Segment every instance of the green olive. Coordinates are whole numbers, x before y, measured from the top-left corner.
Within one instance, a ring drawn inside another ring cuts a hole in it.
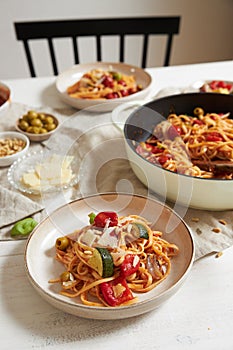
[[[30,120],[38,117],[38,113],[36,111],[30,110],[27,112],[27,115]]]
[[[31,120],[30,125],[32,126],[36,126],[41,127],[43,125],[41,120],[39,118],[35,118]]]
[[[68,271],[64,271],[60,276],[60,280],[63,282],[67,282],[70,281],[70,272]]]
[[[35,126],[29,126],[26,130],[26,132],[35,134],[39,134],[40,132],[40,128]]]
[[[22,120],[19,121],[19,125],[20,129],[24,130],[25,131],[29,126],[28,122],[27,121],[22,119]]]
[[[40,133],[43,134],[48,132],[46,128],[42,127],[40,129]]]
[[[45,123],[48,124],[53,124],[54,122],[54,118],[51,116],[47,116],[45,119]]]
[[[34,133],[34,127],[30,126],[26,129],[26,132],[30,133]]]
[[[28,115],[26,114],[22,116],[22,120],[24,120],[28,122],[29,120]]]
[[[196,107],[193,112],[195,114],[193,115],[199,116],[204,115],[204,110],[202,108],[198,107]]]
[[[66,250],[66,249],[69,245],[70,241],[69,243],[69,238],[66,236],[62,236],[64,237],[57,238],[56,243],[56,248],[63,251]]]
[[[48,130],[46,131],[51,131],[55,129],[56,127],[57,126],[53,123],[51,124],[45,124],[44,127]]]
[[[122,79],[122,74],[119,72],[112,72],[113,80],[114,78],[117,82],[118,81]]]
[[[38,116],[42,122],[43,121],[46,119],[46,114],[44,113],[39,113]]]

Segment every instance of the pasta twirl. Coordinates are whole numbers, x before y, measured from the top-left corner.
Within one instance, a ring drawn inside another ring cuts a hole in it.
[[[202,108],[197,107],[194,111],[194,116],[170,114],[167,119],[155,127],[151,136],[145,141],[136,146],[136,152],[151,162],[159,165],[168,170],[182,174],[198,177],[207,178],[212,178],[233,179],[233,173],[224,171],[216,173],[211,167],[211,162],[216,161],[228,161],[233,162],[233,120],[229,118],[229,113],[224,114],[210,113],[204,113]]]
[[[142,86],[138,85],[133,75],[128,75],[118,72],[110,70],[94,69],[88,72],[87,72],[74,84],[68,87],[67,90],[68,95],[73,98],[86,99],[105,99],[112,99],[124,97],[135,93],[142,90]]]
[[[171,258],[179,253],[179,248],[174,244],[168,242],[162,238],[162,232],[153,230],[145,219],[137,215],[133,215],[118,217],[116,213],[112,212],[102,212],[95,215],[93,223],[79,230],[68,236],[59,238],[56,243],[56,259],[63,264],[65,270],[58,278],[48,281],[51,283],[60,283],[62,288],[60,293],[71,298],[75,298],[79,297],[83,304],[91,306],[117,306],[133,304],[137,301],[137,293],[144,293],[153,289],[169,275],[171,268]]]

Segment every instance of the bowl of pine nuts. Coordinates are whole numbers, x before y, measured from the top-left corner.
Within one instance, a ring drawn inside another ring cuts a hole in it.
[[[30,142],[27,136],[18,132],[8,131],[4,132],[0,132],[0,167],[3,167],[11,165],[14,161],[25,154],[28,150],[30,143]]]

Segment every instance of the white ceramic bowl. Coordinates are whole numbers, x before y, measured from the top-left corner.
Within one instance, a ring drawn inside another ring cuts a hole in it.
[[[6,113],[9,107],[10,103],[11,92],[9,87],[5,84],[2,82],[0,82],[0,118],[4,116]]]
[[[22,134],[18,132],[6,131],[8,132],[0,132],[0,139],[11,139],[15,138],[23,140],[26,144],[24,148],[20,151],[8,156],[0,157],[0,167],[3,167],[11,165],[11,164],[19,158],[26,154],[26,153],[28,150],[30,143],[30,142],[27,136]]]
[[[19,127],[19,122],[21,118],[19,118],[16,122],[15,127],[17,131],[27,136],[31,141],[40,142],[44,141],[50,138],[58,129],[60,125],[60,124],[57,118],[56,117],[52,115],[53,118],[56,125],[56,128],[53,130],[46,133],[37,134],[33,133],[30,133],[23,130]],[[44,114],[47,114],[49,116],[51,115],[46,113]]]
[[[229,210],[233,209],[233,180],[229,180],[200,178],[174,173],[148,161],[136,152],[134,143],[146,140],[151,133],[155,125],[163,120],[172,112],[192,115],[192,113],[195,107],[201,107],[207,112],[231,112],[231,117],[233,117],[233,95],[206,93],[191,93],[189,94],[184,94],[169,96],[150,102],[145,105],[138,108],[129,115],[124,126],[124,135],[127,153],[132,169],[141,182],[150,189],[166,199],[181,205],[198,209],[213,210]]]
[[[122,63],[100,62],[91,63],[83,64],[76,65],[65,71],[58,76],[56,82],[56,88],[60,97],[63,101],[69,105],[78,109],[83,109],[87,108],[91,111],[103,112],[110,111],[120,104],[126,102],[145,98],[149,93],[152,81],[150,74],[145,71],[145,70],[135,66],[129,65]],[[139,83],[144,88],[140,91],[131,95],[125,97],[109,100],[95,100],[74,98],[69,96],[66,91],[67,88],[79,80],[83,74],[93,69],[98,69],[109,70],[109,69],[128,75],[134,75],[138,85]]]
[[[171,209],[161,203],[150,198],[128,194],[106,193],[79,199],[63,206],[56,210],[47,218],[38,225],[28,239],[25,254],[26,271],[30,281],[37,292],[47,301],[57,308],[77,316],[93,319],[117,319],[126,318],[142,314],[157,308],[175,294],[182,285],[190,272],[193,263],[194,255],[194,243],[189,229],[182,219]],[[138,294],[138,302],[129,306],[113,307],[99,307],[83,305],[79,298],[69,298],[60,294],[60,286],[57,284],[48,284],[49,280],[58,276],[62,273],[63,269],[60,263],[54,260],[55,252],[55,242],[58,237],[69,233],[88,224],[88,213],[98,211],[114,211],[121,215],[137,214],[142,216],[152,223],[153,228],[160,230],[164,233],[163,238],[178,245],[180,251],[178,255],[172,259],[172,263],[171,272],[165,280],[150,292]]]

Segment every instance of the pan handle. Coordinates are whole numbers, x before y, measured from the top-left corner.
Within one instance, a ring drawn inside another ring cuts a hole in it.
[[[147,100],[137,100],[135,101],[130,101],[122,104],[118,106],[112,111],[111,115],[111,119],[114,125],[122,132],[123,132],[124,126],[127,119],[131,112],[135,109],[144,104],[148,102]]]

